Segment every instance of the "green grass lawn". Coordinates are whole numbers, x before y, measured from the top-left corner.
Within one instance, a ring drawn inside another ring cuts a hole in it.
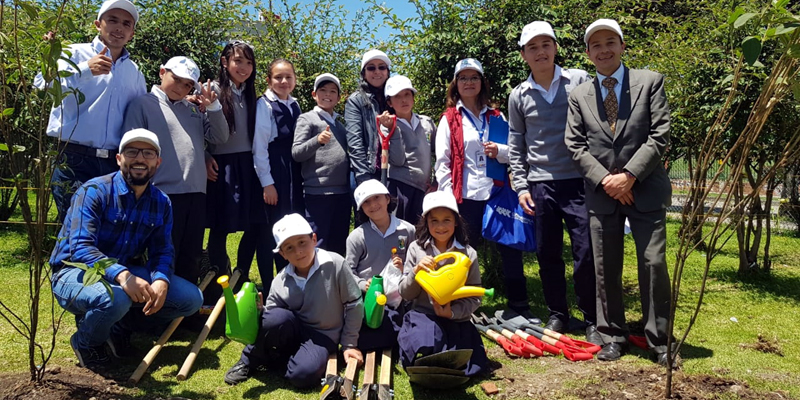
[[[688,374],[707,374],[747,382],[754,390],[762,392],[783,390],[800,399],[800,343],[796,323],[800,314],[800,239],[775,235],[772,240],[773,269],[770,277],[740,278],[736,273],[738,266],[735,240],[731,240],[712,266],[708,286],[701,312],[683,348],[684,372]],[[175,396],[196,399],[250,399],[268,395],[269,399],[318,399],[318,389],[300,391],[292,390],[284,380],[266,372],[257,373],[257,377],[235,387],[227,386],[222,379],[225,371],[237,361],[243,345],[225,339],[222,324],[218,323],[207,341],[187,382],[179,382],[174,378],[189,350],[195,335],[179,329],[135,389],[135,395],[150,398]],[[19,314],[27,315],[26,299],[28,291],[26,255],[26,239],[20,227],[0,227],[0,299]],[[396,368],[393,385],[397,399],[421,398],[438,399],[488,398],[473,379],[465,389],[449,391],[430,391],[410,386],[404,373]],[[0,373],[23,372],[27,369],[26,342],[3,320],[0,324]],[[676,334],[682,333],[696,304],[704,254],[698,253],[692,256],[684,274],[682,298],[679,303]],[[632,239],[627,237],[624,280],[626,288],[627,318],[635,327],[641,318],[636,276],[635,257]],[[53,364],[72,367],[76,362],[67,340],[75,330],[72,316],[66,313],[61,329],[57,335]],[[528,288],[534,314],[546,317],[535,255],[527,255],[525,264]],[[544,372],[547,367],[537,360],[510,360],[493,349],[489,349],[505,370],[515,373],[535,374]],[[756,343],[759,335],[778,344],[784,356],[759,352],[742,346]],[[673,268],[678,222],[669,222],[668,263]],[[642,351],[625,356],[621,362],[644,366],[653,365]],[[133,342],[145,354],[156,338],[136,334]],[[482,310],[489,312],[504,306],[502,294],[483,304]],[[234,265],[239,235],[231,235],[227,244]],[[119,367],[126,378],[137,367],[138,359]],[[564,388],[590,384],[592,379],[560,382]],[[259,282],[255,265],[250,276],[254,282]],[[580,369],[582,364],[572,364],[569,368]],[[50,304],[49,295],[41,304]],[[43,325],[50,326],[49,317]],[[496,346],[487,342],[488,349]]]

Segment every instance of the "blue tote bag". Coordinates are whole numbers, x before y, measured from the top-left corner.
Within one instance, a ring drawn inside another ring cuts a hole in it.
[[[526,214],[519,203],[517,194],[506,180],[502,186],[493,187],[485,208],[482,223],[482,234],[484,238],[525,252],[536,252],[536,247],[534,217]]]

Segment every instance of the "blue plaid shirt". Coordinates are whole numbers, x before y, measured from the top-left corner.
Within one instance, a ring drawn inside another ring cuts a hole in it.
[[[148,257],[147,266],[151,274],[151,281],[161,279],[169,283],[173,270],[174,247],[170,238],[173,224],[171,202],[165,193],[150,184],[138,200],[121,173],[117,172],[92,179],[79,188],[73,197],[50,260],[54,273],[64,266],[63,261],[79,262],[92,266],[94,262],[107,257],[116,258],[119,262],[105,269],[105,279],[113,284],[117,275],[125,270],[131,260],[144,254],[146,249]]]

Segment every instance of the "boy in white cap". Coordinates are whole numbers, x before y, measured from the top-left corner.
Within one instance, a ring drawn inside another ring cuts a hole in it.
[[[79,90],[85,100],[79,103],[76,96],[68,96],[53,105],[46,134],[59,140],[58,149],[64,153],[60,161],[66,168],[55,168],[52,178],[52,191],[58,214],[59,221],[63,220],[73,194],[86,180],[114,172],[117,168],[115,157],[122,133],[123,114],[130,101],[146,93],[145,79],[125,47],[132,37],[139,17],[136,7],[129,0],[107,0],[102,5],[94,22],[98,35],[89,43],[72,44],[68,49],[71,54],[63,53],[62,57],[68,58],[74,65],[64,60],[58,60],[58,71],[52,71],[53,77],[46,77],[39,73],[34,80],[34,86],[43,89],[52,84],[51,78],[62,86],[62,91]],[[69,76],[59,77],[56,73],[69,72]]]
[[[116,357],[131,356],[130,333],[133,327],[163,329],[175,318],[193,314],[202,305],[202,294],[192,283],[173,275],[172,264],[174,253],[169,235],[172,228],[172,213],[168,197],[150,183],[161,163],[161,146],[156,134],[144,129],[135,129],[123,135],[116,157],[119,168],[117,172],[91,179],[76,192],[60,232],[59,237],[51,256],[53,294],[61,306],[76,316],[78,327],[70,342],[81,366],[100,372],[107,369],[110,361],[105,348],[107,342]],[[84,288],[84,271],[70,263],[82,263],[91,266],[108,258],[115,258],[116,263],[104,267],[103,281]],[[130,310],[137,310],[123,320]]]
[[[671,187],[662,159],[669,141],[670,114],[664,89],[664,76],[649,70],[628,69],[620,60],[625,46],[621,29],[615,20],[599,19],[587,27],[584,39],[589,57],[597,69],[597,78],[583,84],[571,92],[565,141],[585,182],[586,202],[590,217],[590,227],[597,284],[597,329],[606,344],[598,354],[599,360],[616,360],[626,352],[628,331],[625,318],[622,281],[624,224],[627,217],[636,244],[645,336],[660,365],[668,365],[667,333],[670,305],[670,284],[665,255],[666,247],[665,211],[671,200]],[[672,366],[678,365],[679,359],[675,353]]]
[[[586,336],[588,341],[602,345],[602,340],[596,331],[595,277],[582,177],[571,160],[571,154],[564,143],[569,93],[579,85],[590,79],[586,71],[578,69],[565,69],[555,64],[558,47],[554,30],[546,21],[536,21],[524,26],[519,40],[520,54],[529,67],[531,75],[512,91],[509,97],[509,156],[514,184],[521,205],[527,214],[535,215],[536,247],[544,296],[550,314],[545,328],[562,333],[569,331],[570,314],[567,299],[567,283],[565,277],[565,264],[562,258],[564,223],[570,237],[573,260],[573,276],[577,305],[587,323]],[[512,309],[519,306],[510,300],[509,305]]]
[[[175,252],[175,273],[191,282],[197,282],[200,273],[199,266],[205,227],[205,198],[207,178],[204,153],[204,141],[214,144],[226,143],[229,136],[229,128],[216,95],[209,82],[201,87],[199,83],[200,70],[190,58],[179,56],[169,59],[160,69],[161,84],[152,86],[150,93],[139,97],[131,103],[125,114],[124,129],[146,128],[154,132],[159,138],[164,151],[163,166],[153,179],[153,184],[169,195],[172,204],[174,224],[172,235]],[[199,90],[198,101],[206,107],[206,112],[201,112],[199,107],[185,99],[194,90]]]
[[[389,163],[387,186],[390,192],[398,201],[396,213],[398,218],[415,222],[420,218],[424,194],[434,185],[431,157],[435,153],[431,146],[435,140],[436,126],[431,118],[413,112],[416,91],[409,78],[402,75],[396,75],[388,79],[385,86],[385,94],[390,113],[396,117],[382,121],[381,130],[384,136],[390,134],[388,163]]]
[[[351,202],[349,176],[349,163],[346,140],[346,131],[344,125],[336,119],[340,116],[334,110],[340,99],[341,86],[338,78],[330,73],[319,74],[315,80],[312,95],[317,104],[312,111],[301,114],[296,123],[292,153],[293,159],[301,165],[306,213],[306,217],[314,228],[322,248],[341,255],[345,254],[345,242],[349,231]]]
[[[307,221],[297,213],[286,216],[273,225],[273,233],[277,246],[275,250],[290,263],[274,277],[265,303],[258,336],[255,344],[245,347],[239,361],[227,371],[224,379],[226,383],[233,385],[246,381],[260,365],[285,371],[285,377],[296,387],[305,388],[317,385],[324,376],[328,355],[336,353],[341,345],[345,361],[354,357],[360,363],[363,359],[361,351],[357,347],[359,331],[364,315],[361,293],[344,260],[340,255],[316,248],[317,239]]]

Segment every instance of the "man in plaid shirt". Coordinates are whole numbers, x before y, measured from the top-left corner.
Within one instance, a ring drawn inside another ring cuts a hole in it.
[[[174,318],[194,314],[202,304],[202,293],[195,285],[173,274],[174,249],[171,241],[172,213],[169,197],[149,183],[161,162],[161,149],[156,135],[144,128],[128,131],[122,138],[116,158],[120,171],[89,180],[74,195],[50,260],[53,271],[52,286],[54,296],[62,307],[76,315],[78,330],[71,338],[71,344],[81,366],[97,371],[102,370],[110,360],[104,347],[107,343],[116,357],[130,356],[130,318],[140,317],[144,324],[136,323],[137,327],[164,328]],[[104,269],[103,278],[110,287],[111,294],[102,281],[83,287],[84,270],[69,263],[82,263],[90,267],[107,257],[117,261]],[[131,309],[136,311],[124,319]]]

